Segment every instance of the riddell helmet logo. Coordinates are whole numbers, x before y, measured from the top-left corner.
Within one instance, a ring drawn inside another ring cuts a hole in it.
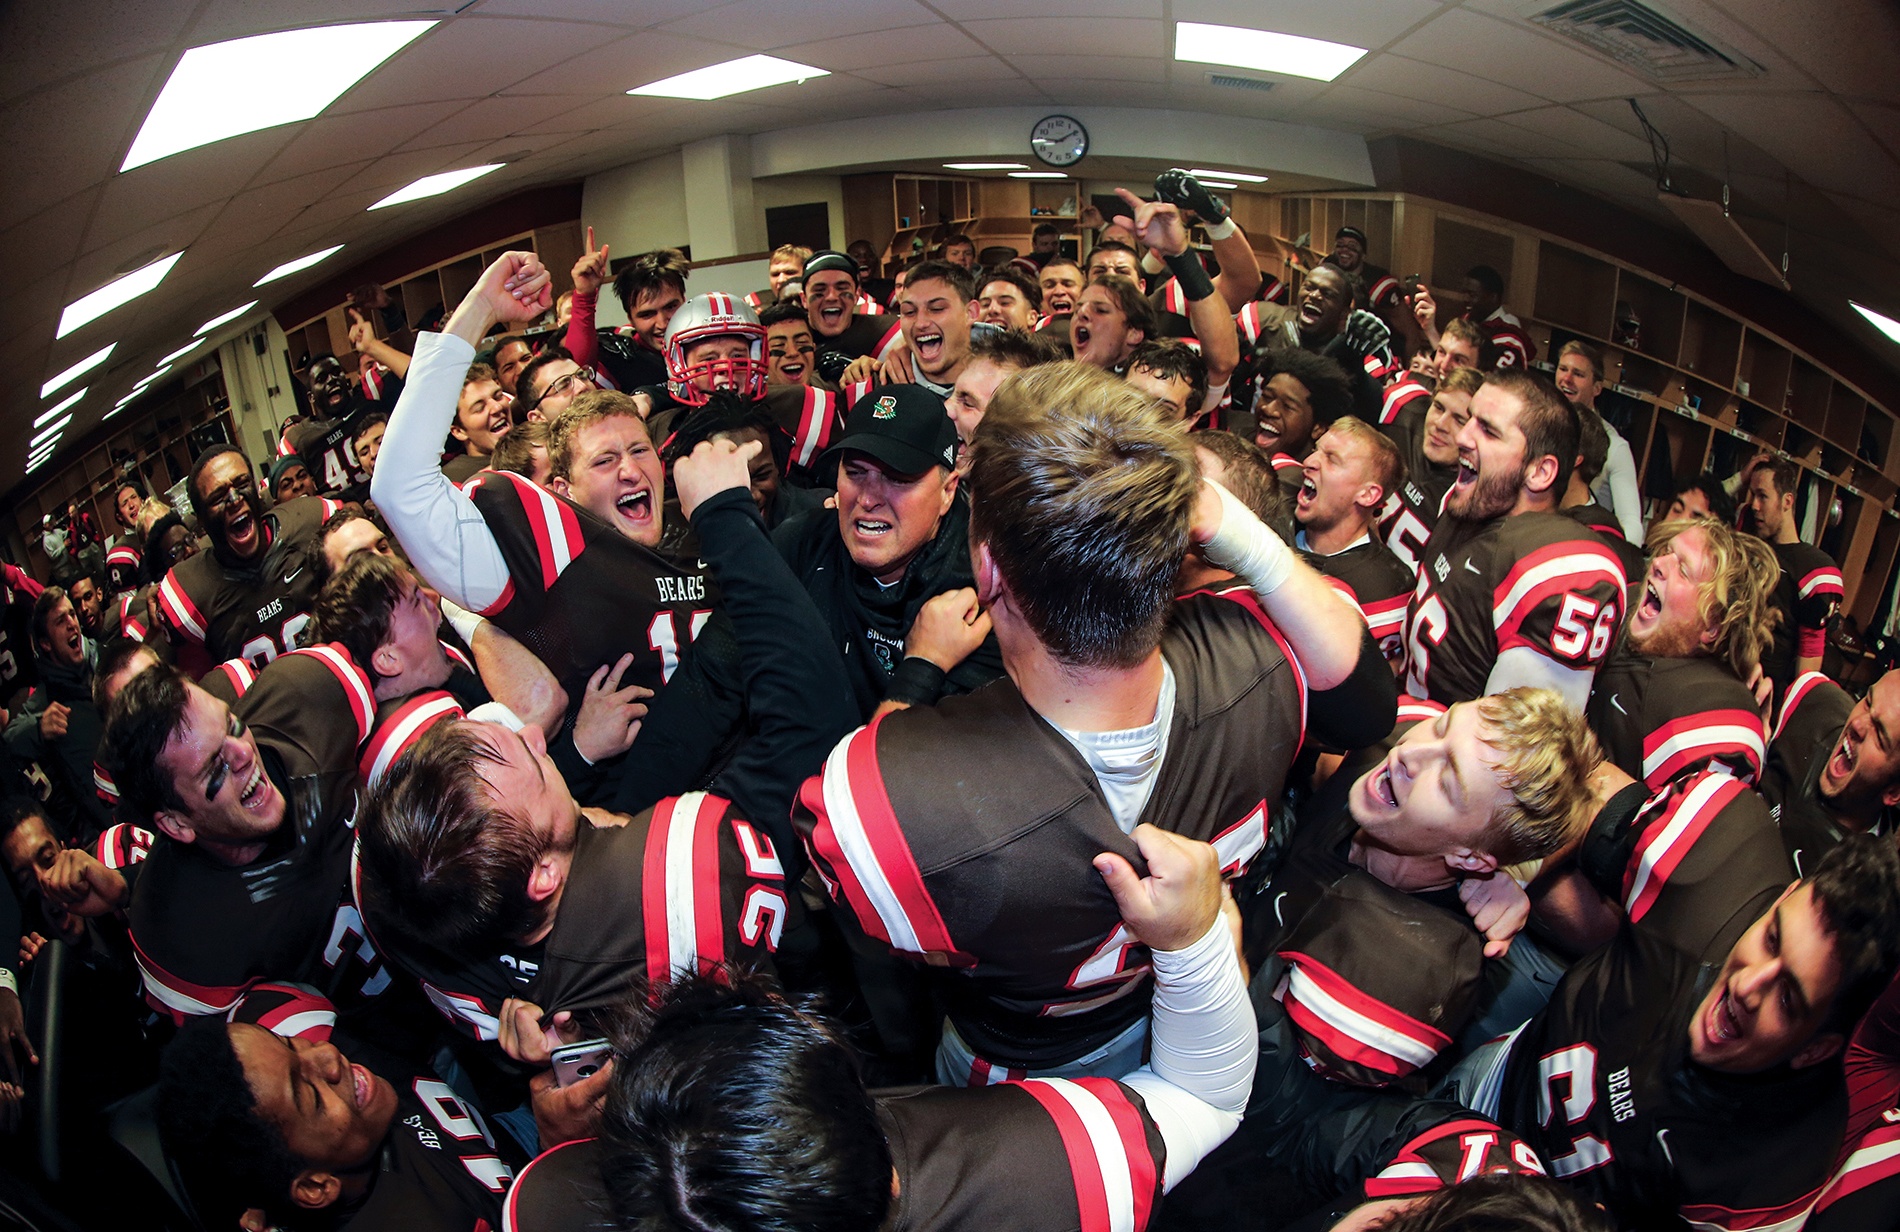
[[[894,396],[886,395],[879,398],[873,407],[872,418],[879,420],[888,420],[896,417],[897,408]]]

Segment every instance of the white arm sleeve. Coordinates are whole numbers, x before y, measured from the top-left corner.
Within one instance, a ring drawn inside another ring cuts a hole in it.
[[[510,579],[506,561],[476,506],[440,469],[441,446],[453,421],[466,370],[473,361],[475,351],[465,340],[444,333],[420,334],[401,397],[392,413],[371,483],[372,500],[422,577],[445,597],[464,608],[480,612],[500,599]]]
[[[1561,694],[1572,709],[1580,714],[1584,711],[1594,676],[1595,667],[1569,668],[1527,646],[1517,646],[1500,653],[1489,675],[1486,687],[1486,695],[1521,686],[1550,688]]]
[[[1121,1081],[1142,1096],[1166,1146],[1165,1189],[1171,1189],[1238,1127],[1251,1090],[1258,1053],[1255,1019],[1227,924],[1220,920],[1198,941],[1184,950],[1154,953],[1155,990],[1151,1015],[1151,1061]]]
[[[1612,510],[1627,541],[1640,548],[1643,543],[1642,502],[1632,450],[1626,439],[1611,427],[1609,448],[1604,468],[1591,487],[1592,494],[1598,502]]]
[[[1217,482],[1202,480],[1214,488],[1222,503],[1222,521],[1212,539],[1203,546],[1203,553],[1210,562],[1235,573],[1258,595],[1264,598],[1278,589],[1292,571],[1297,558],[1290,546],[1254,515],[1252,511]]]

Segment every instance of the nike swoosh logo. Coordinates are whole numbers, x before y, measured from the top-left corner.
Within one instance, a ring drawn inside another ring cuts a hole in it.
[[[708,563],[702,558],[696,560],[696,567],[700,569],[704,569],[709,568]]]
[[[303,566],[300,566],[299,568],[284,576],[283,581],[286,585],[289,583],[303,571]]]
[[[1475,574],[1482,575],[1482,571],[1473,565],[1473,563],[1467,558],[1463,563],[1465,569]]]
[[[1620,713],[1628,717],[1628,712],[1620,704],[1619,695],[1613,694],[1610,700],[1611,705]]]

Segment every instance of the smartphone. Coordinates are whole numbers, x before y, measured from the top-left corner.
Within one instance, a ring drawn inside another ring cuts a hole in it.
[[[557,1086],[567,1087],[594,1075],[612,1058],[611,1044],[606,1039],[596,1038],[563,1045],[553,1050],[551,1060]]]

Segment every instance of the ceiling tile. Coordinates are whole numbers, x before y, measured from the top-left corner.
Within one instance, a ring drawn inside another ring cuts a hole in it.
[[[1802,68],[1815,82],[1836,93],[1900,101],[1893,68],[1894,50],[1900,47],[1900,9],[1882,0],[1830,0],[1823,14],[1785,0],[1722,0],[1724,7],[1734,14],[1734,19],[1760,37],[1761,41]],[[1777,88],[1787,88],[1787,82],[1777,82]]]
[[[1576,46],[1524,26],[1457,9],[1448,9],[1393,46],[1395,53],[1453,69],[1479,68],[1494,81],[1558,102],[1637,94],[1650,88],[1648,83],[1611,65]]]
[[[187,43],[194,46],[229,40],[272,31],[294,29],[310,25],[385,20],[410,20],[448,17],[457,6],[452,0],[416,0],[410,4],[390,3],[385,0],[325,0],[318,10],[305,0],[210,0],[188,32]]]
[[[1650,150],[1647,142],[1581,112],[1563,107],[1549,107],[1541,109],[1515,113],[1507,117],[1510,124],[1530,131],[1546,141],[1544,153],[1575,157],[1598,157],[1612,159],[1648,159]]]
[[[434,128],[467,105],[457,100],[433,100],[345,115],[325,115],[300,126],[300,130],[257,176],[255,183],[267,183],[361,160],[366,157],[378,157],[432,132]],[[429,142],[437,146],[447,142]]]
[[[93,189],[58,204],[0,234],[0,249],[10,254],[10,266],[14,267],[13,277],[22,285],[50,280],[55,271],[79,256],[82,238],[92,209]],[[62,276],[57,281],[62,288],[67,284]]]
[[[1823,94],[1776,96],[1753,94],[1697,96],[1695,105],[1733,129],[1750,134],[1755,143],[1799,175],[1822,188],[1874,200],[1900,197],[1900,163],[1861,128],[1841,105]]]
[[[0,110],[0,132],[5,134],[9,154],[7,191],[0,194],[0,228],[14,224],[114,173],[128,148],[149,93],[154,91],[164,58],[152,56],[116,70],[61,83],[27,96]]]
[[[1010,56],[1009,62],[1024,75],[1039,82],[1070,81],[1140,81],[1166,85],[1168,65],[1154,57],[1129,57],[1094,55],[1031,54]],[[1065,89],[1064,97],[1073,97],[1073,92]]]
[[[482,99],[465,106],[454,104],[458,110],[422,127],[411,137],[394,148],[407,150],[430,148],[441,145],[467,141],[499,140],[555,119],[577,108],[578,100],[565,96],[515,96]]]
[[[998,56],[982,55],[928,60],[898,65],[884,65],[855,70],[855,75],[889,85],[902,87],[934,83],[971,85],[1000,80],[1020,80],[1020,74]],[[990,105],[986,88],[969,90],[969,105]]]
[[[10,100],[45,84],[70,75],[117,70],[116,63],[146,56],[179,40],[194,8],[188,0],[106,0],[96,4],[9,4],[0,9],[0,48],[4,48],[5,71],[0,73],[0,100]]]
[[[706,8],[706,0],[640,0],[637,4],[624,0],[561,0],[558,13],[565,18],[632,28],[648,28]],[[482,0],[470,11],[488,15],[510,15],[541,17],[550,11],[550,0]]]
[[[286,232],[287,228],[308,226],[298,220],[310,204],[323,198],[339,183],[371,165],[369,160],[308,173],[248,190],[229,200],[207,233],[229,243],[231,252],[241,252]],[[286,250],[281,257],[258,254],[256,272],[249,275],[253,281],[271,268],[305,253]]]
[[[1451,139],[1510,157],[1531,157],[1550,154],[1549,147],[1534,134],[1498,119],[1481,118],[1421,130],[1419,135],[1429,139]]]
[[[781,47],[777,54],[789,59],[834,71],[848,71],[947,58],[967,57],[987,50],[952,25],[940,23],[929,26],[873,32]]]
[[[1036,15],[1039,10],[1050,17],[1062,17],[1079,25],[1098,19],[1109,18],[1142,18],[1157,20],[1161,18],[1165,6],[1158,0],[1090,0],[1086,16],[1078,16],[1071,12],[1064,16],[1063,6],[1045,3],[1038,5],[1026,4],[1019,0],[932,0],[932,6],[954,21],[964,22],[977,19],[998,18],[1013,18]]]
[[[338,181],[330,195],[354,194],[361,192],[375,192],[373,200],[424,176],[471,165],[466,158],[485,143],[467,143],[463,145],[419,151],[393,152],[368,165],[364,170]],[[390,208],[406,209],[407,205]]]
[[[1354,66],[1339,80],[1341,84],[1432,102],[1483,115],[1496,115],[1543,105],[1544,100],[1535,95],[1456,70],[1393,54],[1378,54]]]
[[[1008,54],[1067,54],[1160,57],[1167,53],[1164,24],[1158,21],[1122,18],[1022,18],[973,20],[962,23],[965,30],[994,50],[1008,48]]]
[[[806,5],[790,13],[782,0],[735,0],[731,3],[709,5],[692,15],[674,20],[660,27],[665,32],[763,50],[860,33],[940,23],[941,18],[913,0],[827,0],[821,5]]]
[[[339,99],[331,110],[336,113],[351,113],[424,99],[471,99],[491,95],[547,70],[558,71],[592,52],[626,37],[620,32],[582,23],[491,18],[467,15],[445,22],[420,38]],[[537,92],[559,93],[576,91],[550,90]]]

